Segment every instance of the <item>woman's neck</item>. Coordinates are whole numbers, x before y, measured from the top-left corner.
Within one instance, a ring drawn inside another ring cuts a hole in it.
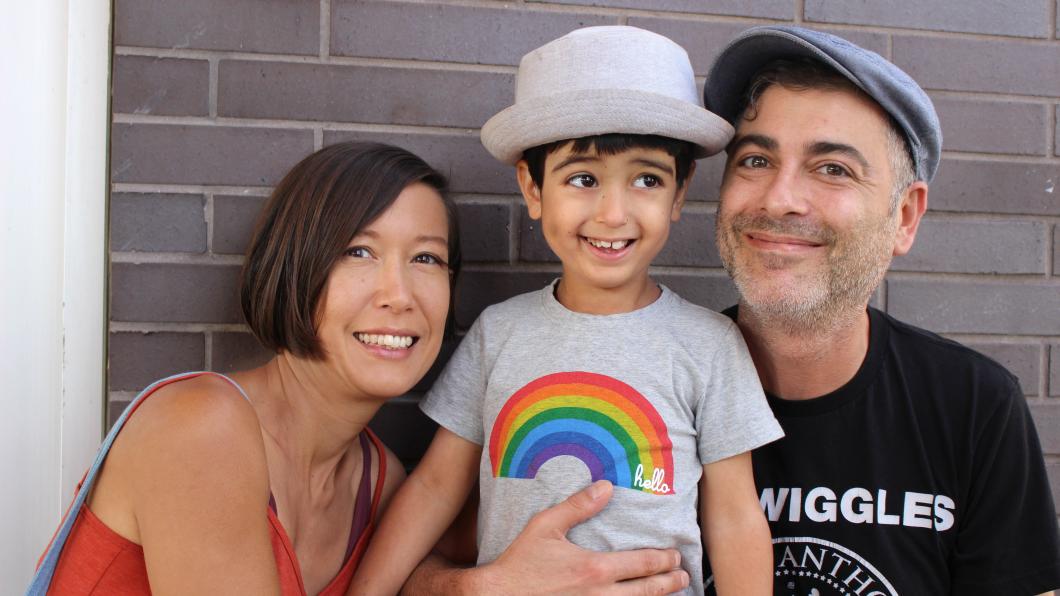
[[[357,394],[338,380],[324,364],[281,353],[259,368],[232,375],[246,390],[257,413],[271,461],[269,466],[280,465],[284,470],[284,477],[307,485],[312,490],[323,487],[331,482],[358,435],[382,404],[380,400]]]

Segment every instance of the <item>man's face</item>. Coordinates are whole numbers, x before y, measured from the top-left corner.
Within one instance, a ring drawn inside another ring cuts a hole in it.
[[[846,90],[814,90],[794,91],[774,84],[761,95],[754,120],[741,119],[729,151],[718,207],[716,237],[722,261],[735,282],[747,308],[797,329],[815,329],[861,310],[884,275],[895,250],[898,217],[890,207],[893,172],[887,154],[887,121],[884,112],[867,98]]]

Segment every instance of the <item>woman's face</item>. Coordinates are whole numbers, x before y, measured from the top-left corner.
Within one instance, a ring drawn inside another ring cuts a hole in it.
[[[328,362],[353,390],[370,397],[389,398],[406,393],[426,372],[438,354],[445,326],[450,296],[450,278],[448,266],[448,224],[445,207],[439,194],[424,183],[414,183],[403,190],[390,208],[356,235],[331,270],[318,312],[318,332]]]

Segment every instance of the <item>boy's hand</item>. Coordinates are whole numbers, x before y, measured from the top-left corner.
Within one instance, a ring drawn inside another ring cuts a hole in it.
[[[679,567],[680,555],[676,550],[645,549],[632,551],[602,553],[584,549],[569,542],[565,536],[571,528],[599,513],[609,501],[613,488],[608,481],[598,481],[560,503],[535,515],[524,530],[500,557],[491,564],[470,571],[475,576],[473,592],[483,594],[570,594],[643,595],[668,594],[682,589],[688,585],[688,574]]]

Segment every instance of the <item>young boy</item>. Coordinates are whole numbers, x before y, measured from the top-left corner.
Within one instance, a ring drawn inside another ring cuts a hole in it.
[[[457,515],[477,478],[480,482],[479,563],[497,558],[536,512],[556,503],[592,481],[608,479],[616,488],[603,513],[569,532],[572,542],[592,549],[677,548],[690,579],[689,591],[703,593],[701,537],[721,592],[769,594],[772,586],[769,531],[754,489],[749,451],[780,436],[739,331],[727,318],[686,302],[648,276],[649,265],[665,244],[671,221],[678,221],[696,158],[721,151],[733,133],[731,127],[701,106],[687,54],[669,39],[631,26],[580,29],[527,54],[520,63],[515,104],[495,116],[482,128],[482,142],[495,157],[514,166],[529,213],[562,263],[562,277],[545,288],[488,308],[472,327],[421,407],[441,425],[425,457],[393,500],[353,584],[356,594],[394,593]]]

